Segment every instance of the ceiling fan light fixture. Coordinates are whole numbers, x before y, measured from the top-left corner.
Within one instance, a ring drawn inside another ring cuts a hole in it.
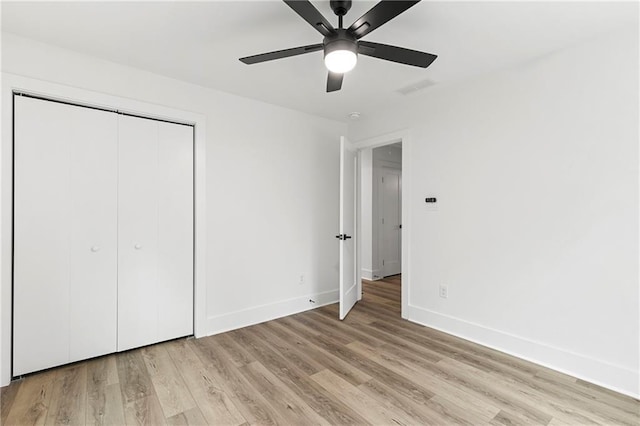
[[[346,34],[343,30],[338,30],[338,36],[332,40],[325,40],[324,55],[324,59],[325,65],[330,72],[342,74],[352,70],[357,65],[357,42]]]
[[[324,59],[327,69],[332,72],[342,74],[352,70],[355,66],[357,62],[357,57],[356,53],[350,50],[335,50],[326,54]]]

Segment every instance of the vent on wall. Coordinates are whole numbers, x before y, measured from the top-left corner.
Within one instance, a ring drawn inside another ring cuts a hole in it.
[[[397,90],[397,92],[404,95],[408,95],[419,91],[436,84],[433,80],[425,79],[420,81],[416,82],[404,87]]]

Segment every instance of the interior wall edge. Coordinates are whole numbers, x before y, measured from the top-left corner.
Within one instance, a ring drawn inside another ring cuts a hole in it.
[[[534,363],[632,397],[636,399],[640,398],[640,372],[631,370],[622,366],[616,365],[584,355],[565,350],[501,331],[413,305],[409,305],[408,312],[408,320],[415,323],[429,327]]]

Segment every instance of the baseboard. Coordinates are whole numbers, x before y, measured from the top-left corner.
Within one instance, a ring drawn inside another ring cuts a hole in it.
[[[362,269],[362,278],[371,281],[378,280],[383,278],[382,270],[376,269],[377,270],[366,269]]]
[[[312,294],[269,304],[261,305],[221,315],[209,317],[207,319],[207,335],[213,335],[236,329],[253,325],[294,314],[329,304],[335,303],[339,301],[339,294],[338,290]],[[310,302],[311,299],[316,303]]]
[[[473,342],[575,377],[635,398],[640,398],[640,372],[589,357],[494,329],[419,307],[408,305],[408,320],[419,324],[424,325]]]
[[[367,269],[362,268],[361,272],[362,278],[367,280],[371,281],[373,280],[374,272],[373,270]]]

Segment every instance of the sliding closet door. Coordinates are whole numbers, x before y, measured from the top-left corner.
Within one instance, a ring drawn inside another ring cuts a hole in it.
[[[82,359],[116,351],[116,306],[117,146],[117,116],[112,113],[24,97],[15,97],[14,202],[14,265],[13,375],[19,375]]]
[[[119,116],[119,159],[118,302],[118,351],[192,334],[193,330],[193,136],[192,127],[127,116]]]

